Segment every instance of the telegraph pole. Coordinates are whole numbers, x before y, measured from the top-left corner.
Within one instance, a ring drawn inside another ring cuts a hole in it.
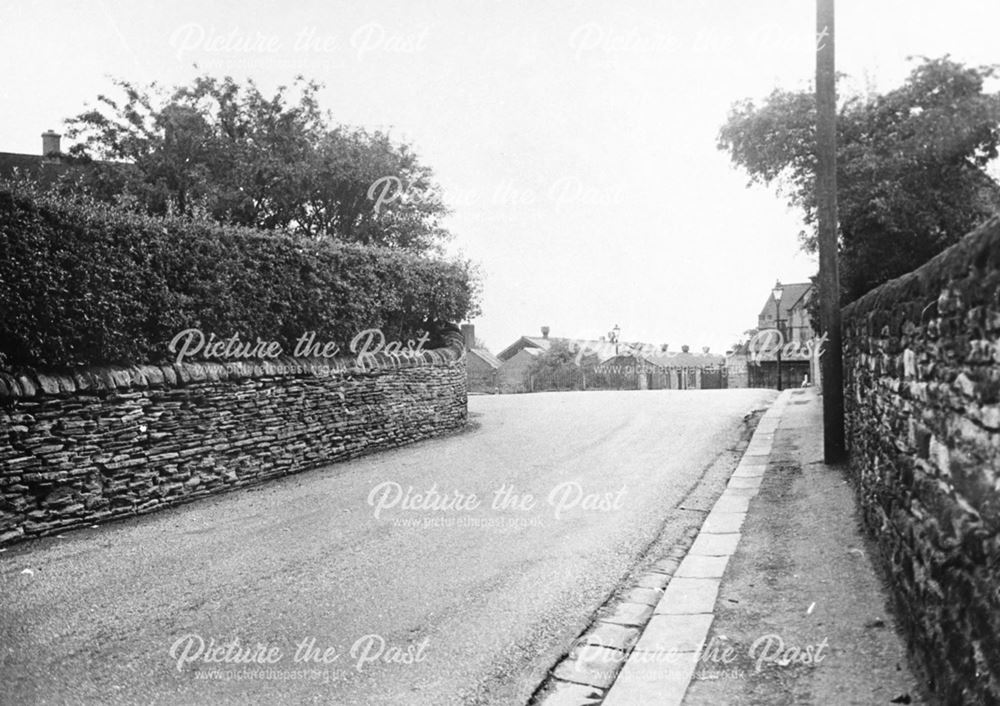
[[[837,186],[836,181],[836,92],[834,26],[834,0],[817,0],[816,68],[817,138],[817,163],[816,182],[821,320],[827,340],[821,360],[822,366],[824,436],[824,459],[827,464],[840,463],[846,459],[844,424],[843,357],[842,348],[838,260]]]

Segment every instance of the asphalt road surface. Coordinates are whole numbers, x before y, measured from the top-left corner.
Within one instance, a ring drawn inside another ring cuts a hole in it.
[[[743,417],[774,398],[767,390],[558,393],[470,398],[472,428],[467,432],[289,477],[151,515],[18,545],[0,555],[0,703],[123,703],[520,704],[525,700],[654,538],[660,526],[714,458],[739,440]]]

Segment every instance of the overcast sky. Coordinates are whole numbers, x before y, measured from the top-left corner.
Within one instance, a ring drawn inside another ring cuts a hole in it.
[[[764,96],[776,87],[807,88],[814,72],[814,2],[810,0],[582,0],[367,0],[363,2],[140,2],[133,0],[20,2],[3,0],[0,4],[0,151],[38,153],[43,129],[56,128],[109,87],[108,76],[174,85],[202,73],[255,79],[267,92],[301,74],[327,84],[321,100],[338,122],[386,130],[411,144],[435,173],[453,213],[447,224],[456,236],[449,248],[481,263],[486,290],[476,332],[494,352],[547,324],[557,336],[596,338],[619,324],[624,339],[722,350],[752,325],[775,280],[803,281],[816,271],[816,262],[799,251],[800,216],[768,189],[746,187],[746,180],[715,147],[718,130],[734,100]],[[1000,7],[996,0],[838,0],[837,63],[856,89],[887,90],[909,73],[908,55],[945,55],[976,65],[1000,61],[996,38]]]

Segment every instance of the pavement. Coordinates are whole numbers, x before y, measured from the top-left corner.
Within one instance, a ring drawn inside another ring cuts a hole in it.
[[[580,638],[574,651],[579,662],[602,660],[618,674],[609,688],[594,688],[594,680],[563,681],[537,701],[545,706],[595,704],[607,706],[754,704],[927,704],[925,691],[907,663],[907,653],[889,609],[888,595],[860,527],[856,499],[843,468],[822,463],[822,401],[814,388],[784,391],[761,419],[743,458],[688,549],[676,561],[668,558],[659,563],[660,581],[646,587],[653,590],[652,613],[634,638],[606,640],[607,623]]]

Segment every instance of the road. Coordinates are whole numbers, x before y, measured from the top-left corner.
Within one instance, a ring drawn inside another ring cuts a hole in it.
[[[744,415],[774,399],[767,390],[558,393],[470,398],[471,430],[459,434],[285,478],[154,514],[18,545],[0,554],[0,697],[3,703],[124,703],[520,704],[525,700],[658,533],[665,520],[720,452],[739,441]]]

